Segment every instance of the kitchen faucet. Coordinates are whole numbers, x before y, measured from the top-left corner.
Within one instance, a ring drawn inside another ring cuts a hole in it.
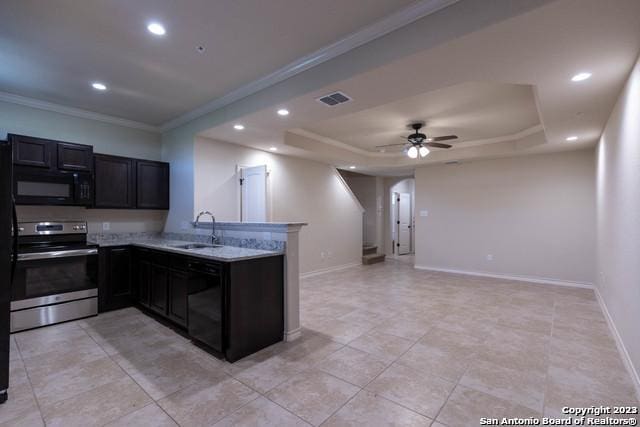
[[[215,235],[215,225],[216,221],[214,216],[211,212],[207,211],[201,211],[197,216],[194,225],[195,229],[198,226],[200,217],[203,215],[208,215],[211,217],[212,221],[212,226],[211,243],[215,245],[218,239]]]

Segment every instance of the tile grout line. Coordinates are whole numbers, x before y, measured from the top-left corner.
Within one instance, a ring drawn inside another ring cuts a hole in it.
[[[383,396],[366,389],[370,384],[378,378],[392,366],[405,354],[419,342],[420,338],[419,338],[406,350],[399,355],[378,374],[356,393],[337,409],[328,416],[321,424],[323,424],[332,417],[350,402],[363,391],[371,393],[406,409],[416,414],[427,418],[433,422],[436,420],[426,416],[395,402],[387,399]],[[357,350],[361,351],[377,358],[377,356],[363,350],[358,349],[354,347],[348,347],[353,348]],[[424,337],[429,332],[425,332]],[[348,382],[348,381],[341,379],[343,381]],[[333,375],[335,378],[339,378]],[[367,334],[365,333],[360,336]]]
[[[36,403],[37,408],[41,419],[44,425],[46,426],[46,424],[43,413],[32,382],[28,371],[24,362],[24,358],[18,342],[14,336],[14,340],[16,345],[16,349],[18,350],[18,354],[23,365],[27,379],[29,383],[30,390]]]
[[[542,412],[541,416],[544,417],[546,409],[547,401],[547,395],[549,384],[549,372],[551,365],[550,354],[553,337],[553,334],[555,330],[555,324],[557,313],[558,307],[557,301],[554,295],[553,317],[552,315],[551,329],[548,346],[546,353],[547,357],[547,361],[545,373],[545,381],[543,395],[543,399]]]
[[[113,358],[104,348],[101,344],[97,342],[93,336],[79,323],[78,325],[91,339],[106,355],[118,368],[140,388],[151,401],[150,403],[139,408],[134,409],[126,413],[119,417],[102,425],[108,425],[108,424],[119,420],[135,412],[153,404],[160,408],[165,414],[179,426],[180,424],[159,405],[158,405],[156,400],[152,398],[146,390],[121,366]]]
[[[453,393],[458,386],[466,387],[464,385],[460,384],[460,382],[464,376],[468,372],[471,367],[471,359],[469,363],[464,370],[461,375],[459,375],[457,380],[454,386],[451,390],[444,402],[439,409],[434,418],[432,422],[441,422],[437,420],[440,415],[442,411],[449,401]],[[482,341],[482,342],[478,344],[478,347],[485,344],[488,339],[490,332],[489,332]],[[478,354],[476,350],[470,357],[470,359]]]

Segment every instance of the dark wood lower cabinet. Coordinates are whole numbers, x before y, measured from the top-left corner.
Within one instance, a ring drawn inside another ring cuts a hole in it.
[[[187,294],[189,278],[189,273],[186,271],[170,269],[169,274],[169,287],[168,310],[168,318],[181,326],[187,327],[188,323],[188,311]]]
[[[131,306],[134,302],[135,298],[135,290],[133,285],[132,268],[133,264],[132,249],[128,246],[124,247],[118,247],[100,248],[99,253],[99,312],[107,311]]]
[[[149,308],[159,314],[166,316],[167,312],[168,294],[169,270],[168,268],[154,263],[151,267],[151,277],[149,289]]]
[[[233,362],[283,339],[284,325],[284,259],[282,255],[232,262],[219,262],[193,257],[171,254],[167,252],[143,248],[115,247],[100,249],[101,270],[100,295],[101,311],[125,307],[135,302],[148,313],[161,318],[188,332],[194,341],[198,335],[203,337],[201,344],[209,345],[206,341],[214,331],[216,338],[214,347],[210,347],[216,355],[222,354],[228,361]],[[191,307],[195,321],[190,325],[190,301],[195,302]]]
[[[136,268],[137,272],[136,276],[137,280],[137,290],[136,294],[138,303],[145,307],[149,308],[149,293],[151,285],[151,270],[152,266],[151,261],[144,256],[145,252],[141,252],[137,251],[135,259]]]

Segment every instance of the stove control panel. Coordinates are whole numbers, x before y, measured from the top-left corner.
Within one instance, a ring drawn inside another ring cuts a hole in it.
[[[55,235],[58,234],[87,234],[87,223],[83,221],[42,221],[40,222],[18,222],[18,228],[19,236]]]

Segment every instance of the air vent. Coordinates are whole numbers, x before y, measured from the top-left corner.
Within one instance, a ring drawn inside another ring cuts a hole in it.
[[[352,100],[351,98],[342,92],[338,91],[321,97],[316,99],[320,102],[328,106],[335,106]]]
[[[448,161],[443,164],[447,165],[451,165],[460,164],[460,161],[456,160],[451,160],[453,161]]]

